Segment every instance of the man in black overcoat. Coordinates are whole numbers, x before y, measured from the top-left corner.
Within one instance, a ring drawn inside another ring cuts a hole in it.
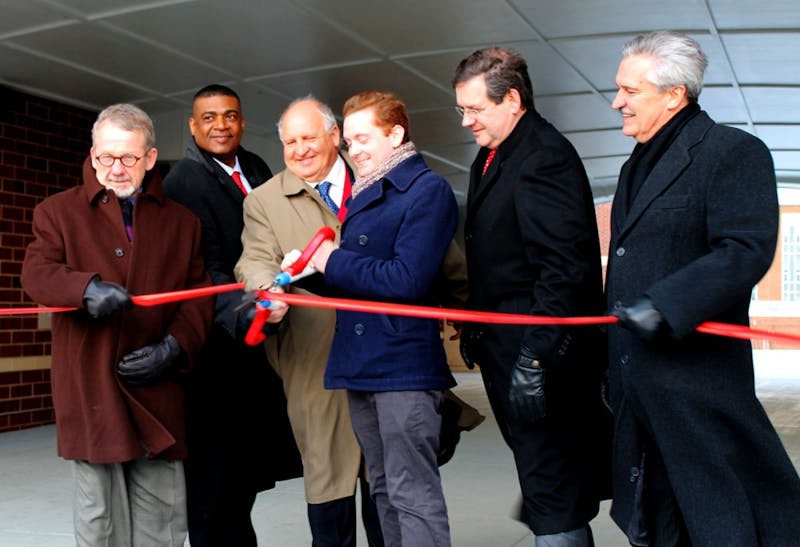
[[[622,114],[624,133],[638,141],[629,160],[623,165],[613,205],[606,292],[608,304],[621,321],[609,327],[609,384],[615,422],[612,516],[634,545],[786,547],[800,545],[800,480],[765,412],[755,396],[751,345],[749,341],[699,334],[694,329],[705,320],[749,326],[748,311],[752,289],[771,265],[779,226],[776,182],[770,153],[761,141],[748,133],[716,124],[697,104],[707,60],[696,41],[682,34],[663,31],[637,37],[625,45],[617,77],[618,92],[612,106]]]
[[[188,456],[186,463],[189,533],[192,546],[256,546],[256,537],[250,514],[257,492],[274,487],[276,480],[302,476],[302,466],[288,420],[281,382],[267,360],[263,345],[249,346],[243,342],[250,321],[234,309],[242,302],[243,291],[233,291],[217,295],[212,328],[202,355],[191,374],[187,394],[187,432]],[[164,181],[167,194],[190,209],[201,220],[204,263],[215,285],[235,283],[234,267],[242,251],[243,201],[246,193],[269,179],[273,175],[264,160],[240,146],[245,124],[238,95],[231,88],[211,84],[195,93],[189,125],[193,138],[186,151],[186,156],[171,169]]]
[[[471,169],[464,234],[470,290],[468,309],[562,317],[602,314],[603,308],[600,251],[593,201],[587,175],[573,146],[534,109],[532,87],[525,60],[513,50],[490,48],[477,51],[458,65],[453,81],[462,125],[470,129],[481,147]],[[599,500],[608,495],[611,419],[600,398],[600,382],[606,367],[604,336],[594,327],[523,326],[468,324],[462,336],[462,353],[469,365],[478,363],[497,423],[515,458],[522,494],[520,518],[535,533],[537,546],[592,546],[592,535],[588,523],[597,514]]]

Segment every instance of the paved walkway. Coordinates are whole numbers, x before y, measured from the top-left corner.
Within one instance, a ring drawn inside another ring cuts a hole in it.
[[[518,498],[513,462],[495,424],[478,374],[458,373],[456,393],[487,416],[487,420],[475,430],[464,434],[453,459],[441,469],[449,512],[454,547],[509,547],[533,544],[532,536],[525,527],[510,518]],[[71,517],[71,477],[69,464],[56,456],[54,426],[45,427],[0,434],[0,547],[64,547],[74,545]],[[311,546],[301,479],[280,483],[276,489],[259,494],[253,513],[260,545],[280,547]],[[775,374],[759,381],[758,393],[790,452],[796,466],[800,467],[800,379],[778,379]],[[608,516],[607,501],[592,524],[598,547],[624,547],[627,542]],[[791,358],[795,365],[800,367],[800,359]],[[367,545],[362,533],[359,545]]]

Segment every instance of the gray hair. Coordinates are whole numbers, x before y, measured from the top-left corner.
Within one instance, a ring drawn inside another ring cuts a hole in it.
[[[648,75],[648,79],[662,92],[674,86],[682,85],[686,86],[687,98],[691,101],[697,101],[703,86],[703,74],[708,64],[707,57],[702,51],[698,42],[684,34],[672,31],[657,31],[640,35],[623,45],[622,54],[623,58],[633,55],[645,55],[653,57],[656,61],[655,69]]]
[[[120,103],[109,106],[100,112],[92,128],[92,139],[94,144],[96,132],[101,124],[107,121],[111,122],[127,131],[141,132],[145,138],[145,147],[147,151],[156,146],[155,131],[152,120],[147,113],[135,105],[127,103]]]
[[[314,104],[322,116],[324,121],[324,127],[327,134],[332,133],[333,129],[337,124],[336,118],[331,108],[327,105],[319,100],[311,94],[304,97],[294,99],[286,108],[281,115],[277,123],[277,127],[280,140],[283,142],[282,123],[287,112],[294,106],[302,102],[310,102]]]

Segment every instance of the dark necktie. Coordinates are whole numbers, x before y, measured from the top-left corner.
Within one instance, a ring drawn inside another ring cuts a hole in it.
[[[238,171],[234,171],[231,176],[236,184],[245,196],[246,195],[248,194],[247,190],[242,181],[240,173]]]
[[[334,201],[330,195],[329,192],[332,185],[330,181],[325,181],[318,184],[316,188],[320,195],[323,200],[335,215],[338,215],[339,208]]]
[[[134,203],[134,199],[126,199],[120,201],[122,212],[123,219],[128,239],[132,241],[133,237],[132,226],[132,211]]]

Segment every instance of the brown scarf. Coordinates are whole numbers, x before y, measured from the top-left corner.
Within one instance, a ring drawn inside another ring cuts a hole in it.
[[[352,187],[351,197],[354,199],[358,194],[376,182],[384,178],[386,174],[407,159],[417,153],[414,143],[410,141],[396,148],[381,165],[371,173],[364,177],[357,177],[355,182]]]

